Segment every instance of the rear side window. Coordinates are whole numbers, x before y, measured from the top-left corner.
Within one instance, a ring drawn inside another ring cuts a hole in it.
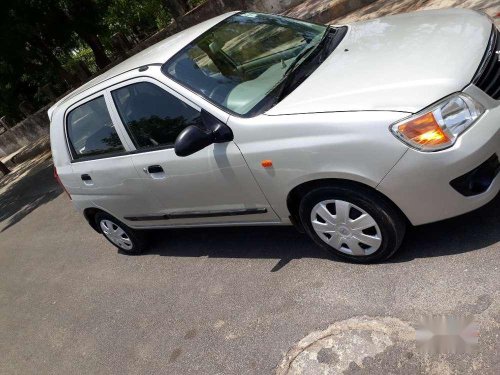
[[[172,146],[179,133],[187,126],[201,124],[200,113],[177,98],[154,84],[146,82],[141,82],[123,87],[113,91],[112,96],[122,121],[137,149]]]
[[[73,153],[75,159],[92,156],[110,154],[124,151],[124,148],[114,127],[107,108],[104,97],[100,96],[74,109],[68,114],[67,121],[67,132]]]

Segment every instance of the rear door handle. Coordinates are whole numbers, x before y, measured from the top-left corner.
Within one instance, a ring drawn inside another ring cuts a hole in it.
[[[93,182],[91,176],[88,174],[83,174],[82,173],[81,178],[83,182],[86,186],[92,186],[93,184]]]
[[[159,165],[152,165],[147,168],[147,172],[151,174],[156,173],[162,173],[164,172],[163,168]]]

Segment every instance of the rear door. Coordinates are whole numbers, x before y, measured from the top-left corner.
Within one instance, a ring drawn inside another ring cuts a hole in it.
[[[144,187],[139,178],[130,154],[131,148],[123,134],[123,130],[112,121],[107,105],[109,99],[106,94],[101,92],[75,104],[68,109],[65,115],[65,128],[67,143],[70,150],[71,158],[72,176],[65,178],[65,184],[75,203],[84,202],[83,206],[87,206],[89,202],[122,220],[127,215],[145,210],[152,210],[153,201],[144,192]]]
[[[181,130],[190,125],[202,126],[199,107],[155,79],[149,78],[141,78],[124,82],[111,88],[110,93],[115,105],[112,111],[124,127],[131,142],[136,150],[133,154],[133,162],[152,202],[158,201],[160,205],[149,211],[146,206],[128,219],[135,221],[136,226],[168,225],[218,224],[225,223],[260,223],[277,222],[278,218],[270,206],[255,180],[238,148],[234,142],[212,145],[188,157],[178,157],[173,148],[175,140]]]

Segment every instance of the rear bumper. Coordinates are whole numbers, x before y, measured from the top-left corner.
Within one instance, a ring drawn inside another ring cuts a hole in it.
[[[491,176],[491,159],[495,160],[495,156],[500,157],[500,102],[493,101],[473,86],[466,91],[480,101],[487,109],[486,113],[469,129],[460,137],[452,148],[437,152],[427,153],[409,149],[402,158],[378,186],[378,190],[391,199],[405,214],[413,225],[418,225],[450,218],[477,209],[492,200],[500,192],[500,174],[495,170]],[[481,166],[488,169],[489,176],[483,184],[482,188],[472,188],[472,193],[457,187],[456,180],[470,175]]]

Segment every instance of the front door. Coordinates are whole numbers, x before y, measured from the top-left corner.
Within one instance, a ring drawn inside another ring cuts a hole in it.
[[[139,80],[129,81],[112,88],[111,93],[116,112],[136,149],[132,156],[133,162],[142,181],[152,200],[159,202],[159,206],[153,211],[130,212],[126,219],[135,222],[135,226],[157,226],[207,224],[234,223],[266,223],[279,221],[256,182],[238,148],[234,142],[215,144],[187,157],[178,157],[173,148],[175,140],[180,131],[189,125],[201,126],[200,109],[162,84],[152,79],[143,78]]]

